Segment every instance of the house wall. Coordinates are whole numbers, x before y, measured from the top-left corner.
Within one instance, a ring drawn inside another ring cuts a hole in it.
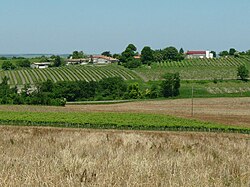
[[[104,64],[109,63],[111,62],[105,59],[99,58],[94,58],[93,61],[95,63]]]
[[[187,55],[187,58],[206,58],[206,55],[204,54],[205,55],[201,54],[195,54],[191,55]]]

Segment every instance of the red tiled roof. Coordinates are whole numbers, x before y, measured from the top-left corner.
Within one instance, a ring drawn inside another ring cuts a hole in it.
[[[202,55],[206,54],[206,51],[187,51],[187,53],[185,54],[190,55]]]
[[[102,55],[96,55],[92,57],[94,58],[103,59],[111,61],[117,61],[117,59],[110,57],[109,57]]]

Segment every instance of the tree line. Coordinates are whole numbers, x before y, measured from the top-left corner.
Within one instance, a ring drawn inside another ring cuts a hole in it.
[[[139,83],[136,82],[129,84],[119,77],[112,77],[103,79],[97,82],[76,81],[74,82],[57,82],[55,83],[50,80],[45,81],[47,82],[40,83],[34,86],[26,85],[19,92],[17,87],[11,88],[8,84],[8,78],[4,77],[0,86],[0,104],[17,104],[40,105],[47,105],[64,106],[67,101],[88,101],[109,100],[132,99],[139,99],[150,98],[152,99],[160,97],[174,97],[179,95],[180,81],[179,74],[166,74],[163,81],[160,83],[154,83],[151,87],[144,90],[140,87]]]
[[[4,70],[12,70],[20,68],[30,68],[32,63],[31,64],[31,60],[35,60],[33,59],[29,59],[22,57],[14,57],[10,59],[9,59],[5,57],[1,57],[0,60],[4,60],[3,61],[1,68]],[[52,55],[52,56],[48,58],[48,57],[43,56],[35,58],[36,62],[51,62],[50,68],[51,67],[58,67],[63,66],[66,64],[64,59],[59,56]]]

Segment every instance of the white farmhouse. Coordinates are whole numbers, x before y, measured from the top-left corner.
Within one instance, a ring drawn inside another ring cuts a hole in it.
[[[118,62],[120,60],[110,57],[109,57],[102,55],[96,55],[91,57],[94,64],[106,64]]]
[[[190,59],[191,58],[213,58],[213,53],[212,53],[209,51],[187,51],[186,55],[188,56],[186,57]]]
[[[51,62],[36,62],[32,64],[31,63],[31,68],[33,68],[36,69],[34,68],[39,69],[44,69],[49,67],[50,64],[51,66]]]

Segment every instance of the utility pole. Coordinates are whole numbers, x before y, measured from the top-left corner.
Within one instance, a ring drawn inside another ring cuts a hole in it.
[[[191,101],[192,99],[191,111],[191,115],[193,118],[194,114],[194,87],[192,85],[192,97]]]

